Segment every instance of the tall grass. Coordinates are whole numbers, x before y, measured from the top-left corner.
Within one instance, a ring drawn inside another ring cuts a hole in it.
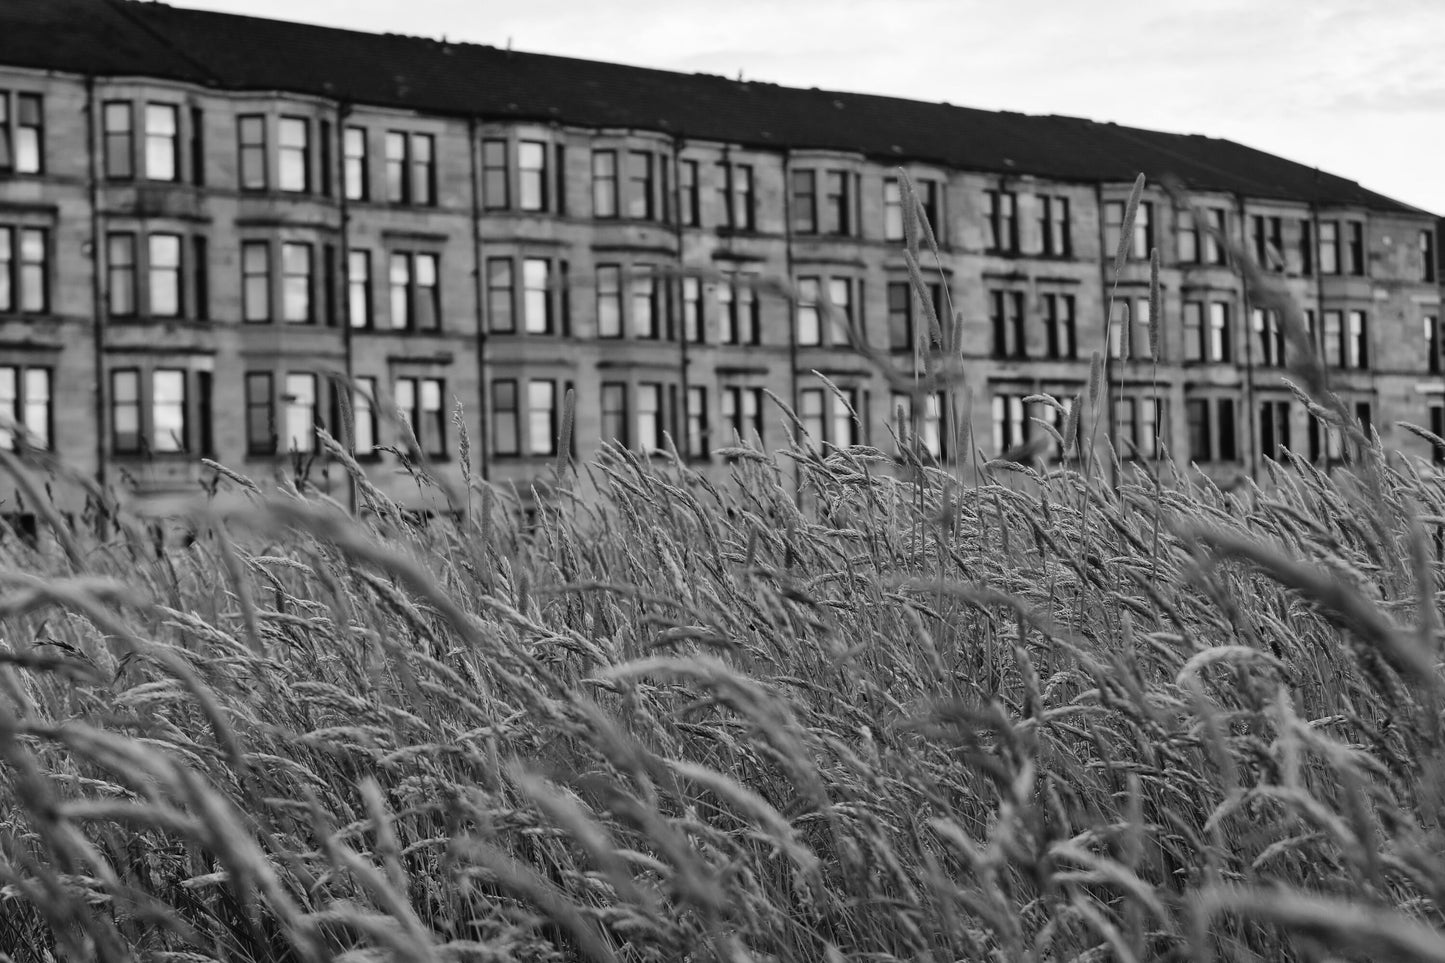
[[[528,528],[514,494],[471,478],[461,518],[419,524],[361,480],[357,518],[309,492],[222,475],[216,499],[190,510],[191,539],[160,548],[146,520],[111,505],[103,535],[64,535],[59,551],[0,546],[0,947],[13,961],[722,960],[1445,960],[1445,755],[1439,720],[1440,570],[1431,536],[1445,521],[1445,483],[1425,466],[1362,443],[1356,464],[1327,476],[1302,462],[1270,468],[1268,484],[1227,494],[1179,469],[1160,476],[1079,456],[1080,398],[1057,441],[1072,457],[1046,468],[1037,448],[980,466],[971,485],[912,449],[905,474],[875,448],[736,450],[729,480],[715,485],[675,459],[608,450],[580,469],[559,458],[549,498]],[[1097,407],[1110,397],[1106,373],[1088,392]]]

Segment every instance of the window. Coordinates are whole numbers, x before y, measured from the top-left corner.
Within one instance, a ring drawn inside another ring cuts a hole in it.
[[[1042,253],[1047,256],[1068,257],[1072,254],[1071,244],[1070,205],[1067,197],[1043,195],[1040,199],[1041,206],[1040,217],[1040,227],[1042,242]]]
[[[1445,438],[1445,405],[1439,404],[1430,404],[1429,409],[1430,431],[1438,437]],[[1445,464],[1445,447],[1437,445],[1432,445],[1432,463],[1437,466]]]
[[[1281,218],[1276,216],[1252,215],[1250,219],[1253,248],[1255,262],[1263,269],[1279,272],[1284,270],[1282,230]]]
[[[1176,213],[1176,237],[1178,260],[1182,263],[1192,264],[1199,263],[1201,258],[1200,232],[1192,211],[1188,209],[1182,209]]]
[[[849,185],[851,179],[848,172],[841,170],[828,170],[823,172],[824,184],[824,192],[819,229],[820,233],[828,235],[852,235],[850,194]]]
[[[349,200],[368,200],[370,196],[370,182],[367,129],[348,125],[343,134],[343,177],[345,197]]]
[[[1204,208],[1210,229],[1204,237],[1204,260],[1211,265],[1227,265],[1227,251],[1220,238],[1227,237],[1228,212],[1221,208]]]
[[[1201,463],[1236,461],[1238,457],[1235,400],[1230,398],[1195,398],[1186,400],[1190,447],[1189,457],[1191,461]]]
[[[1290,403],[1286,401],[1262,401],[1259,406],[1259,432],[1260,454],[1264,457],[1278,460],[1282,455],[1282,450],[1290,446]]]
[[[1230,308],[1227,303],[1215,301],[1209,303],[1209,325],[1206,358],[1212,362],[1228,362],[1232,360],[1232,350],[1230,316]]]
[[[1345,222],[1348,230],[1346,246],[1347,256],[1348,273],[1355,276],[1363,276],[1365,271],[1364,236],[1363,223],[1358,221]]]
[[[626,395],[627,387],[625,383],[617,382],[604,382],[601,386],[601,441],[605,443],[614,442],[624,447],[630,447],[629,424]]]
[[[614,218],[618,216],[618,189],[617,152],[613,150],[594,150],[592,156],[593,200],[593,213],[595,218]]]
[[[310,243],[282,243],[282,320],[292,323],[311,323],[314,319],[312,300],[313,252]]]
[[[106,254],[107,306],[111,317],[133,317],[138,311],[136,293],[136,235],[129,233],[114,233],[107,236]]]
[[[242,115],[237,118],[239,150],[239,177],[241,190],[265,190],[268,184],[266,167],[267,161],[266,128],[264,115]]]
[[[1255,308],[1252,312],[1252,327],[1259,341],[1260,354],[1259,364],[1266,367],[1283,367],[1285,363],[1285,345],[1283,329],[1278,311]]]
[[[39,174],[43,169],[43,101],[41,95],[30,93],[16,93],[12,96],[9,92],[0,89],[0,173]]]
[[[928,180],[920,180],[914,185],[923,209],[922,213],[937,242],[942,243],[945,235],[945,225],[943,219],[942,197],[943,187],[939,182]]]
[[[401,417],[411,429],[422,454],[434,458],[442,458],[447,456],[446,435],[446,415],[444,405],[444,382],[440,379],[403,377],[395,380],[394,399]]]
[[[1311,276],[1314,272],[1314,255],[1313,228],[1311,220],[1305,218],[1298,221],[1298,234],[1299,240],[1298,247],[1299,273],[1303,276]]]
[[[45,228],[20,228],[0,225],[0,312],[12,312],[17,310],[28,313],[44,313],[48,308],[48,244]]]
[[[485,209],[496,210],[507,209],[510,205],[508,154],[508,141],[501,139],[483,139],[481,153],[483,182],[482,187],[483,204]]]
[[[1137,360],[1163,360],[1163,343],[1151,344],[1150,334],[1151,322],[1151,304],[1147,297],[1135,299],[1130,317],[1134,326],[1130,332],[1131,358]],[[1159,351],[1158,358],[1153,352],[1155,348]]]
[[[179,109],[176,105],[158,104],[147,104],[145,108],[145,175],[147,179],[155,181],[175,181],[179,179]]]
[[[635,337],[643,339],[657,339],[660,335],[658,312],[656,278],[650,272],[650,268],[639,268],[631,279],[632,311],[633,332]]]
[[[1319,225],[1319,267],[1322,274],[1332,275],[1341,273],[1340,264],[1339,241],[1339,221],[1321,221]]]
[[[699,163],[695,160],[679,160],[678,175],[681,208],[680,219],[683,226],[700,226],[700,200]]]
[[[307,192],[310,188],[310,123],[304,118],[282,116],[278,123],[278,164],[277,177],[279,190],[289,192]]]
[[[1024,323],[1024,296],[1022,292],[993,290],[989,292],[990,300],[990,316],[993,332],[993,353],[995,358],[1027,358],[1027,347]]]
[[[1421,268],[1420,281],[1428,283],[1436,282],[1437,275],[1437,257],[1435,249],[1435,233],[1431,230],[1420,230],[1419,235],[1419,247],[1421,255]]]
[[[910,282],[889,282],[887,288],[889,344],[890,350],[896,352],[911,352],[919,349],[919,335],[928,333],[920,330],[927,317],[926,312],[922,310],[916,293]],[[942,317],[944,312],[944,294],[942,284],[928,283],[927,289],[935,317]]]
[[[904,225],[901,181],[895,177],[886,177],[883,184],[884,221],[883,234],[885,240],[904,240]]]
[[[616,265],[598,265],[597,270],[597,336],[601,338],[617,338],[622,336],[622,321],[620,267]]]
[[[150,451],[157,453],[176,453],[188,450],[186,375],[185,371],[174,369],[156,369],[151,376],[150,435]]]
[[[701,292],[701,280],[696,276],[683,276],[680,284],[683,338],[690,343],[702,343],[704,339]],[[730,285],[725,283],[720,286],[720,290],[725,287],[730,289]]]
[[[377,380],[372,376],[355,377],[351,403],[353,426],[353,452],[358,457],[374,456],[378,442],[377,433],[377,421],[375,405],[377,392]]]
[[[726,442],[731,443],[738,439],[744,444],[751,444],[755,434],[759,444],[763,444],[764,424],[762,411],[763,389],[754,387],[724,386],[721,395],[721,416],[727,435]]]
[[[513,305],[514,297],[513,262],[511,258],[488,258],[487,263],[487,300],[491,332],[510,333],[516,330]]]
[[[1136,210],[1132,237],[1128,251],[1129,258],[1147,260],[1154,245],[1152,210],[1154,204],[1149,201],[1140,201]],[[1121,201],[1109,201],[1104,203],[1105,240],[1105,255],[1112,258],[1118,249],[1127,205]]]
[[[1427,363],[1427,370],[1431,373],[1440,373],[1442,368],[1441,361],[1441,344],[1439,318],[1434,315],[1425,315],[1422,322],[1424,334]]]
[[[709,427],[706,387],[689,386],[686,395],[685,455],[690,458],[704,458],[708,457]]]
[[[268,372],[249,372],[245,380],[246,437],[247,455],[270,455],[276,452],[277,443],[273,391],[273,375]]]
[[[545,456],[555,455],[557,450],[558,413],[557,408],[557,389],[555,381],[534,379],[528,382],[528,450],[530,454]]]
[[[627,213],[629,218],[640,219],[652,219],[654,215],[654,157],[651,153],[643,151],[629,151],[628,156],[628,170],[629,184]]]
[[[194,315],[197,320],[208,320],[210,316],[209,311],[209,265],[208,242],[206,237],[198,235],[193,238],[194,296]]]
[[[534,141],[520,141],[518,145],[519,189],[519,205],[523,211],[542,211],[547,209],[548,203],[547,191],[548,187],[547,152],[545,143]]]
[[[182,269],[181,262],[182,238],[176,235],[166,234],[153,234],[148,237],[148,278],[149,314],[156,317],[179,317],[182,313]]]
[[[1046,293],[1042,296],[1046,341],[1047,357],[1058,359],[1072,359],[1077,357],[1077,347],[1075,313],[1075,296],[1067,294]]]
[[[828,305],[834,313],[831,318],[833,322],[828,335],[828,341],[846,344],[851,340],[854,320],[851,293],[853,284],[846,278],[832,278],[827,289]]]
[[[117,454],[135,453],[141,451],[141,420],[140,375],[136,369],[117,369],[110,372],[110,399],[111,451]],[[7,369],[0,368],[0,394],[3,394],[4,373]]]
[[[553,330],[553,319],[551,289],[550,262],[545,259],[528,258],[523,260],[523,277],[524,293],[523,297],[524,327],[529,334],[551,334]]]
[[[720,342],[724,344],[759,344],[760,320],[760,310],[756,287],[757,273],[753,272],[729,273],[718,286],[718,294],[721,326]]]
[[[1162,440],[1160,436],[1163,402],[1157,398],[1145,396],[1136,398],[1122,398],[1115,401],[1117,449],[1120,455],[1129,458],[1159,458],[1162,450]]]
[[[1344,332],[1343,312],[1338,310],[1324,310],[1322,316],[1323,353],[1325,364],[1330,367],[1341,367],[1346,354]]]
[[[801,389],[799,393],[798,413],[802,433],[807,437],[798,439],[804,444],[811,442],[820,446],[827,442],[827,423],[825,415],[825,391],[820,388]]]
[[[935,459],[944,459],[946,450],[943,417],[945,406],[943,397],[937,393],[930,393],[924,399],[924,408],[921,419],[917,418],[912,395],[893,392],[891,399],[895,419],[901,411],[902,424],[895,427],[904,429],[914,442],[920,445],[924,453]],[[903,441],[904,433],[899,431],[899,440]]]
[[[793,232],[800,234],[815,234],[818,229],[816,186],[817,173],[812,170],[797,170],[792,172],[792,210]]]
[[[666,429],[663,408],[663,388],[661,384],[644,382],[637,385],[637,445],[643,452],[662,449],[665,445],[665,433]]]
[[[807,346],[823,344],[823,334],[818,303],[819,293],[819,279],[815,277],[799,278],[796,303],[797,318],[798,344]]]
[[[45,451],[51,449],[53,421],[51,385],[51,371],[48,367],[0,366],[0,449],[12,451],[23,448]],[[23,429],[23,434],[18,438],[16,428]]]
[[[430,134],[387,131],[385,139],[385,153],[387,196],[388,202],[421,206],[435,205],[435,192],[434,137]]]
[[[754,171],[752,165],[725,161],[718,164],[721,176],[719,189],[727,227],[733,230],[751,231],[755,228],[754,195]]]
[[[491,388],[492,402],[491,420],[492,424],[492,449],[494,454],[500,456],[514,456],[521,453],[520,438],[517,381],[508,379],[494,381]]]
[[[1006,452],[1027,442],[1032,433],[1032,425],[1029,419],[1025,396],[1021,394],[995,394],[992,399],[992,425],[994,450],[1001,456]]]
[[[129,179],[134,176],[133,109],[129,102],[109,101],[103,105],[102,111],[104,170],[106,178],[118,180]]]
[[[989,190],[985,192],[986,204],[986,220],[988,231],[986,247],[989,251],[999,253],[1016,253],[1018,249],[1017,208],[1017,201],[1015,193],[998,190]]]
[[[371,253],[366,250],[353,250],[348,252],[347,275],[349,321],[352,328],[371,328],[374,323],[374,313],[371,284]]]
[[[1368,325],[1366,312],[1358,310],[1350,310],[1347,315],[1348,325],[1345,346],[1344,367],[1364,369],[1369,365]]]
[[[269,245],[265,242],[242,242],[243,299],[243,319],[248,322],[263,322],[271,320],[270,261]]]
[[[393,252],[390,257],[390,302],[392,327],[399,330],[436,331],[440,325],[440,309],[438,285],[438,255],[431,253]]]

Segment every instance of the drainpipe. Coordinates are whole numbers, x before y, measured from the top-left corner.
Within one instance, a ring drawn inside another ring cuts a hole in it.
[[[342,284],[340,295],[343,355],[346,384],[343,390],[351,392],[348,407],[352,412],[352,423],[349,427],[351,454],[355,456],[355,410],[353,332],[350,308],[350,207],[345,176],[345,125],[353,109],[348,101],[338,100],[336,104],[334,142],[331,146],[332,157],[342,159],[340,168],[327,173],[332,179],[338,196],[340,255],[339,273]],[[348,473],[348,505],[351,513],[355,514],[358,504],[357,481]]]
[[[789,334],[789,402],[795,414],[799,408],[798,343],[797,338],[797,297],[793,245],[793,234],[791,216],[791,153],[784,152],[783,157],[783,227],[785,243],[786,285],[794,294],[789,303],[787,330]],[[794,492],[795,502],[801,509],[801,473],[794,468]],[[820,298],[824,290],[824,280],[819,278]],[[823,323],[820,315],[819,324]]]
[[[99,187],[96,128],[98,123],[95,94],[95,76],[87,74],[85,79],[86,93],[86,129],[90,230],[92,297],[93,301],[92,344],[95,386],[93,394],[93,422],[95,433],[96,481],[103,493],[107,484],[106,420],[105,341],[104,333],[108,321],[106,300],[100,266],[103,255]]]
[[[483,288],[484,281],[481,230],[481,204],[479,182],[480,175],[478,118],[472,115],[468,119],[470,176],[471,223],[475,312],[477,327],[476,350],[478,377],[478,444],[474,447],[478,454],[478,475],[484,481],[489,480],[491,463],[490,438],[487,429],[487,415],[489,396],[486,357],[487,338],[485,320],[483,316],[484,293]],[[559,172],[562,176],[555,178],[559,193],[566,181],[565,172]],[[554,207],[561,205],[559,197],[554,199]]]
[[[678,310],[677,315],[683,322],[678,326],[679,344],[679,370],[681,429],[684,445],[684,460],[689,456],[687,433],[690,415],[689,389],[690,348],[686,329],[685,310]],[[674,135],[671,140],[672,186],[672,204],[673,224],[679,269],[685,268],[684,229],[682,219],[682,200],[679,156],[682,145],[681,135]],[[678,308],[683,308],[681,297],[682,282],[685,276],[679,273],[679,283],[675,288],[679,295]],[[699,326],[701,334],[701,281],[699,277]]]
[[[1105,336],[1101,350],[1103,377],[1100,389],[1100,401],[1105,410],[1107,436],[1111,439],[1117,438],[1116,414],[1109,388],[1110,353],[1109,323],[1112,319],[1109,309],[1111,285],[1109,278],[1109,270],[1112,254],[1108,249],[1103,213],[1104,203],[1102,183],[1095,183],[1096,209],[1099,213],[1099,236],[1100,246],[1099,269],[1102,296],[1106,314]],[[1109,465],[1111,487],[1117,490],[1119,482],[1118,471],[1115,460],[1111,459]],[[1091,430],[1090,435],[1090,458],[1097,460],[1096,439]],[[1120,359],[1118,366],[1121,387],[1124,362]],[[1097,413],[1093,420],[1097,424]]]
[[[1235,272],[1241,279],[1241,299],[1242,315],[1240,328],[1243,335],[1245,358],[1245,418],[1250,427],[1250,437],[1249,454],[1247,462],[1251,479],[1257,482],[1263,453],[1259,450],[1255,396],[1255,376],[1252,303],[1248,284],[1244,282],[1244,272],[1240,269]],[[1243,195],[1235,193],[1235,209],[1241,233],[1247,225]]]

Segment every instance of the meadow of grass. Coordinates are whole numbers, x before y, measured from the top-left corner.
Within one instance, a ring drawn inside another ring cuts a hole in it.
[[[1228,494],[1179,470],[1096,457],[1076,414],[1060,461],[1035,448],[963,472],[925,459],[905,436],[903,462],[870,447],[821,452],[804,438],[777,454],[736,446],[727,482],[712,484],[677,459],[607,450],[587,466],[559,465],[533,524],[523,526],[516,494],[471,479],[455,517],[418,523],[362,482],[358,514],[285,481],[266,487],[223,473],[216,496],[190,509],[194,538],[161,545],[140,515],[110,504],[103,533],[80,535],[57,519],[36,551],[9,537],[0,547],[0,957],[18,961],[688,961],[1445,960],[1445,742],[1440,727],[1438,529],[1445,521],[1445,484],[1433,470],[1356,433],[1353,464],[1327,475],[1296,461]],[[1087,400],[1102,408],[1110,377],[1102,370]]]

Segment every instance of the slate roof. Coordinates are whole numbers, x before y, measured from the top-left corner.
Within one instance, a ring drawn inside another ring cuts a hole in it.
[[[127,0],[3,0],[0,4],[0,62],[70,71],[166,77],[234,90],[281,90],[449,115],[552,121],[581,126],[644,129],[762,148],[822,148],[858,151],[876,159],[932,162],[963,170],[1023,174],[1086,183],[1130,182],[1141,170],[1154,181],[1169,173],[1193,189],[1391,212],[1423,212],[1343,178],[1227,140],[1158,132],[1068,117],[1024,115],[879,96],[786,87],[420,38],[368,33]]]

